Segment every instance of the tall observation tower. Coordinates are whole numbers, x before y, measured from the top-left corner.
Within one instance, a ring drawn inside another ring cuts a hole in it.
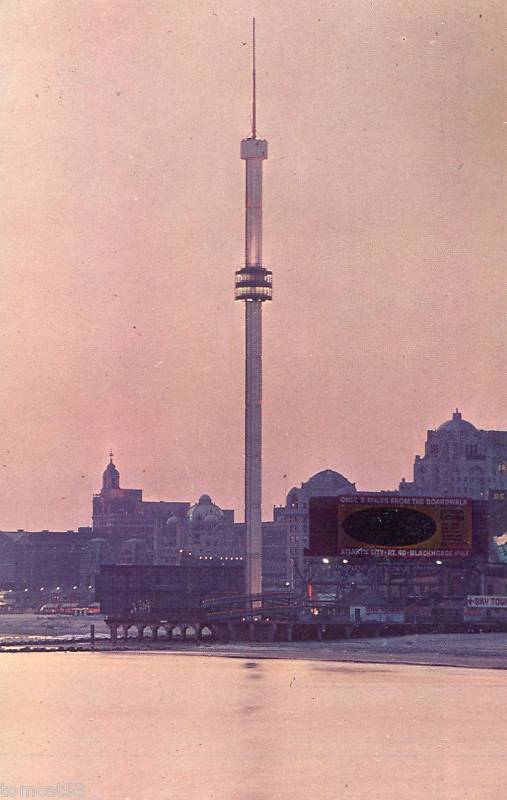
[[[272,299],[272,273],[263,266],[262,253],[262,163],[267,157],[267,140],[257,138],[256,121],[255,21],[253,23],[252,117],[252,129],[249,137],[241,141],[241,157],[245,162],[246,185],[245,200],[245,266],[235,273],[235,299],[245,301],[245,328],[246,332],[245,355],[245,511],[246,533],[246,593],[250,595],[262,593],[262,523],[261,518],[262,484],[262,303]]]

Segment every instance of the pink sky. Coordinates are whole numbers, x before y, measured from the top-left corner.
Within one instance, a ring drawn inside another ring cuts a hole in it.
[[[264,518],[283,500],[285,472],[289,488],[323,468],[337,469],[363,489],[395,488],[402,476],[411,478],[414,455],[422,450],[427,429],[439,425],[458,405],[465,417],[482,429],[505,428],[505,187],[502,182],[503,3],[441,0],[206,2],[195,0],[8,0],[0,8],[2,270],[0,280],[1,471],[0,528],[69,528],[90,523],[92,491],[97,491],[111,445],[125,486],[142,487],[148,499],[193,500],[205,492],[243,517],[243,306],[233,301],[233,276],[243,257],[243,169],[238,141],[249,132],[251,15],[258,17],[258,129],[269,140],[270,158],[265,164],[264,260],[274,273],[274,303],[264,309]]]

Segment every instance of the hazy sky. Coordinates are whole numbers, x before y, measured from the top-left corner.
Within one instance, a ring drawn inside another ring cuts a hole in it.
[[[506,428],[505,273],[503,156],[504,0],[373,0],[234,2],[183,0],[4,0],[0,5],[1,146],[0,411],[0,528],[69,528],[90,523],[92,491],[98,490],[110,445],[124,486],[144,488],[146,499],[191,500],[205,492],[243,517],[243,304],[233,302],[233,272],[242,265],[244,178],[238,143],[250,130],[250,17],[258,17],[258,129],[269,141],[270,159],[265,163],[264,258],[274,275],[274,302],[264,309],[264,519],[283,498],[285,472],[289,489],[322,468],[335,468],[363,489],[395,488],[402,476],[410,479],[415,452],[421,452],[427,431],[449,418],[456,405],[478,428]]]

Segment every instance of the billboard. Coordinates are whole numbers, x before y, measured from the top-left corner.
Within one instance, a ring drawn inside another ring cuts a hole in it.
[[[402,497],[394,495],[344,495],[337,497],[318,497],[310,499],[309,518],[309,544],[308,555],[323,555],[438,558],[461,557],[470,555],[472,551],[472,502],[467,498]]]

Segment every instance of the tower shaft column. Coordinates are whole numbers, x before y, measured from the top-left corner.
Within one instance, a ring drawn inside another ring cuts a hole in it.
[[[246,351],[245,389],[245,511],[246,533],[246,594],[257,594],[262,592],[262,521],[261,517],[262,485],[261,460],[262,454],[262,301],[247,301],[245,307]]]

